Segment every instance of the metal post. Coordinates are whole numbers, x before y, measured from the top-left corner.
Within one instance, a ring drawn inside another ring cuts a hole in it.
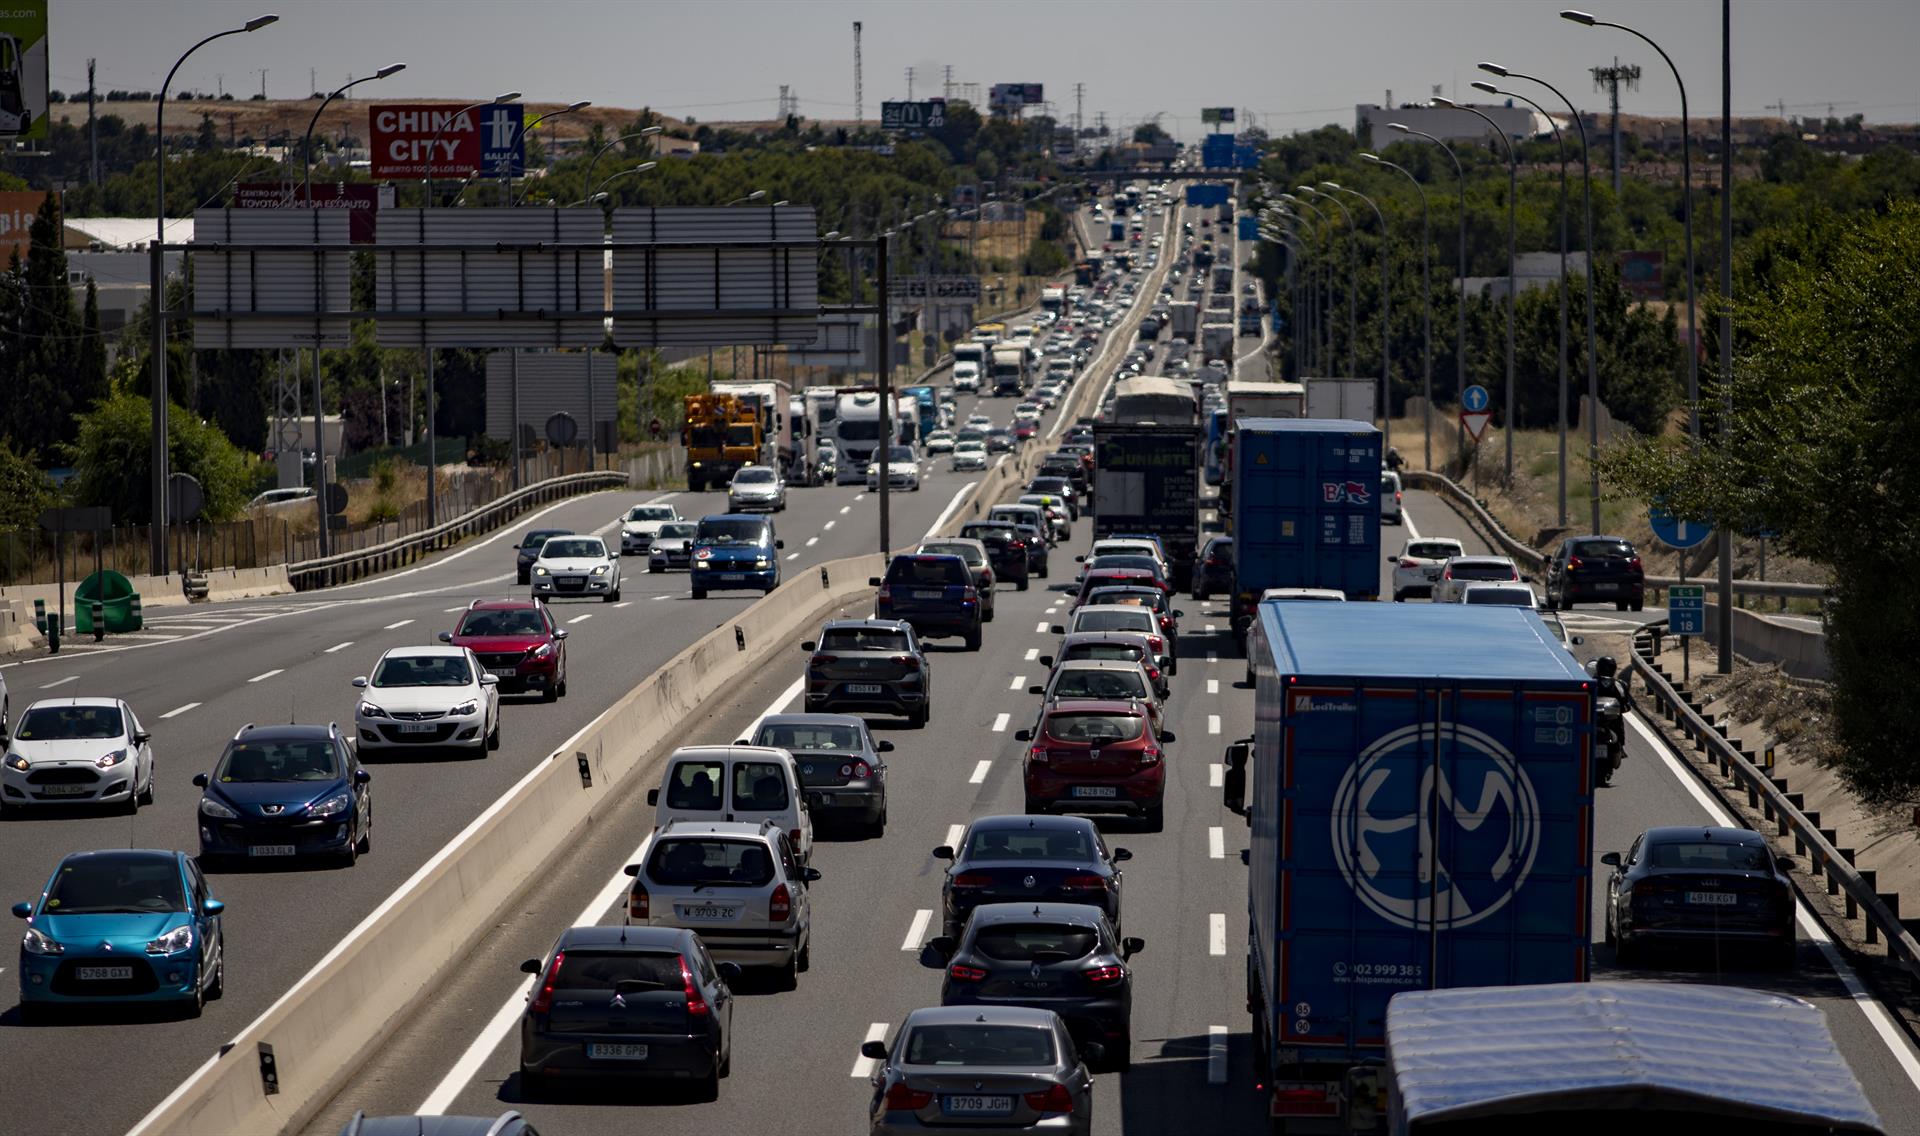
[[[424,351],[426,359],[426,426],[427,456],[426,517],[428,528],[437,524],[437,459],[435,376],[435,349],[428,345]]]
[[[312,351],[313,420],[315,435],[315,468],[316,502],[319,520],[318,550],[321,557],[330,555],[329,512],[326,498],[328,486],[322,405],[322,380],[318,339],[316,335],[316,343]]]
[[[878,365],[880,396],[880,413],[884,421],[880,434],[879,451],[876,455],[881,471],[877,478],[879,518],[879,550],[883,558],[891,554],[889,480],[888,464],[896,419],[890,407],[892,395],[892,337],[889,306],[889,259],[890,237],[882,233],[877,243],[876,276],[879,317],[877,340],[881,355]]]
[[[1732,299],[1733,175],[1731,140],[1731,25],[1730,0],[1722,0],[1722,63],[1721,170],[1722,176],[1720,286],[1722,303],[1718,329],[1722,401],[1719,434],[1723,449],[1731,445],[1731,424],[1733,412],[1731,303]],[[1718,527],[1718,673],[1731,674],[1734,658],[1732,631],[1732,535],[1730,526],[1723,521]]]
[[[1517,157],[1512,141],[1491,117],[1473,107],[1436,99],[1436,104],[1466,111],[1484,121],[1505,147],[1509,160],[1509,260],[1507,302],[1506,384],[1503,429],[1505,441],[1505,483],[1511,487],[1513,470],[1513,435],[1515,427],[1515,350],[1517,298],[1516,284]]]
[[[151,348],[150,373],[151,463],[152,469],[150,541],[151,572],[155,575],[167,575],[168,558],[165,537],[167,523],[167,500],[166,487],[169,475],[167,373],[165,363],[165,283],[163,239],[157,239],[150,249],[150,291]]]

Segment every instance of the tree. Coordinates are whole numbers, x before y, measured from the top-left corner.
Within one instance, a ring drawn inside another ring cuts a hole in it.
[[[75,437],[74,412],[102,391],[100,374],[82,372],[84,329],[81,314],[75,310],[63,243],[64,230],[59,197],[48,193],[37,211],[29,232],[29,249],[26,261],[13,260],[0,290],[0,329],[8,342],[0,351],[0,375],[11,390],[0,406],[0,435],[21,451],[46,461],[57,447]]]
[[[0,441],[0,529],[29,529],[37,527],[39,513],[54,501],[53,485],[28,457]]]
[[[64,450],[75,470],[74,493],[77,503],[110,507],[116,522],[143,524],[150,516],[150,409],[147,400],[127,393],[108,398],[79,419],[79,438]],[[205,494],[204,518],[226,520],[243,510],[253,484],[253,462],[212,425],[182,409],[168,416],[169,469],[197,477]]]

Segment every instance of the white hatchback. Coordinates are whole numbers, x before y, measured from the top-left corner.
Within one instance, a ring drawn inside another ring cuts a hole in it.
[[[533,596],[544,603],[554,598],[599,598],[606,602],[616,602],[620,599],[621,566],[618,558],[611,554],[603,541],[595,536],[569,535],[552,537],[543,545],[530,570]]]
[[[117,804],[132,812],[153,801],[154,761],[148,734],[127,702],[113,698],[70,697],[43,699],[30,705],[21,715],[10,737],[0,734],[0,814],[41,804]]]
[[[622,555],[646,554],[662,525],[683,520],[675,506],[668,504],[646,503],[636,505],[620,518],[620,551]]]
[[[1447,560],[1465,555],[1461,541],[1450,538],[1423,538],[1407,541],[1399,554],[1386,558],[1394,565],[1392,576],[1392,598],[1397,602],[1416,595],[1431,595],[1435,584],[1439,580]]]
[[[394,751],[440,747],[452,747],[483,751],[500,748],[500,720],[497,676],[486,672],[470,649],[458,646],[397,647],[382,654],[370,677],[354,677],[352,686],[363,692],[355,710],[357,741],[361,751]]]

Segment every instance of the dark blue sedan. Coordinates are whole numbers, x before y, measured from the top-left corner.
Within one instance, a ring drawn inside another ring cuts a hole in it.
[[[197,814],[202,862],[228,857],[277,860],[305,856],[329,856],[349,865],[370,846],[372,811],[369,772],[360,766],[351,745],[333,724],[248,727],[235,734],[211,774],[197,774],[192,782],[204,791]]]

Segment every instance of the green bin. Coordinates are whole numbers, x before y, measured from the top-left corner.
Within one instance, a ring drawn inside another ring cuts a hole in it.
[[[133,606],[137,597],[128,578],[117,571],[106,570],[89,575],[73,592],[74,626],[77,634],[92,634],[94,630],[92,605],[96,600],[102,603],[105,628],[108,633],[122,633],[140,631],[143,625],[143,617]]]

